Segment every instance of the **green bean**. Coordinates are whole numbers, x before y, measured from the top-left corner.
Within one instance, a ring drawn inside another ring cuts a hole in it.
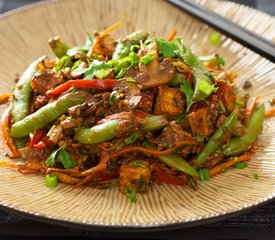
[[[102,142],[110,140],[116,137],[116,132],[119,128],[120,120],[110,120],[110,121],[94,126],[90,128],[84,127],[80,127],[75,133],[74,139],[80,143],[85,144],[93,144]],[[152,116],[144,118],[144,119],[148,121],[148,124],[141,127],[141,131],[146,132],[155,131],[162,128],[168,124],[168,123],[167,119],[163,116],[159,115],[160,116]]]
[[[17,122],[23,119],[28,115],[31,102],[31,97],[32,89],[30,84],[33,77],[37,69],[37,63],[43,59],[45,57],[42,57],[35,61],[31,64],[29,66],[23,74],[16,85],[15,90],[14,88],[13,96],[11,113],[12,119],[13,117],[13,122]]]
[[[161,115],[156,115],[158,116],[153,116],[145,117],[144,120],[148,121],[148,124],[142,126],[141,130],[144,132],[153,132],[159,130],[168,125],[168,121],[166,117]]]
[[[238,155],[249,148],[256,140],[262,129],[263,125],[265,110],[264,104],[261,104],[259,107],[254,110],[249,121],[247,128],[246,127],[246,132],[243,136],[239,137],[235,137],[230,140],[228,145],[224,150],[224,154],[227,156],[234,156]]]
[[[223,144],[224,135],[227,133],[232,131],[236,122],[238,118],[238,111],[236,110],[234,110],[230,115],[221,125],[217,130],[211,137],[203,149],[198,156],[195,161],[196,167],[198,167],[202,165],[207,159],[207,157],[213,153],[217,148],[219,146]]]
[[[171,153],[172,154],[163,155],[159,155],[158,158],[160,161],[169,166],[176,169],[177,170],[192,176],[199,176],[198,172],[192,167],[189,163],[179,156]]]
[[[14,123],[19,121],[23,119],[28,115],[30,107],[31,101],[31,95],[32,91],[31,84],[30,84],[32,79],[34,75],[37,70],[37,63],[46,57],[41,57],[29,65],[29,66],[22,75],[18,82],[17,83],[13,93],[11,115]],[[26,139],[22,138],[24,139],[15,139],[14,142],[17,148],[20,149],[25,147],[26,145]]]
[[[32,114],[21,120],[13,124],[11,128],[11,136],[15,138],[20,138],[28,136],[32,132],[36,129],[38,130],[44,128],[63,114],[67,112],[68,108],[78,104],[82,103],[90,97],[89,93],[85,91],[79,91],[77,92],[71,92],[44,106]]]
[[[115,134],[117,130],[119,127],[120,121],[118,120],[113,120],[106,122],[91,128],[84,127],[80,127],[76,132],[74,138],[77,141],[83,144],[94,144],[99,143],[113,139],[116,135]]]
[[[57,57],[60,58],[66,55],[68,49],[70,49],[70,47],[65,44],[62,41],[61,43],[61,38],[58,36],[55,37],[50,39],[49,40],[48,42],[52,50]]]

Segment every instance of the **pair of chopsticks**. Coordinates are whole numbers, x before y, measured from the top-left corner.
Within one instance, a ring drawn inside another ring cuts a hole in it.
[[[251,31],[247,30],[236,24],[213,12],[195,3],[191,0],[169,0],[167,1],[184,11],[194,16],[209,25],[215,29],[231,38],[250,49],[268,59],[273,62],[275,62],[275,43],[267,40]]]

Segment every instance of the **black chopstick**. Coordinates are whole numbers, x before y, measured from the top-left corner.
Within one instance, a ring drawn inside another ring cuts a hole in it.
[[[250,49],[273,62],[275,62],[275,43],[267,40],[251,31],[247,30],[236,24],[213,12],[199,5],[190,0],[167,0],[172,4],[181,9],[201,20],[207,24],[215,29],[231,38]]]

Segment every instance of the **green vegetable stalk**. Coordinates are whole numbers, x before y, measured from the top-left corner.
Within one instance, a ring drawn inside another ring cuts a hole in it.
[[[265,110],[264,104],[261,104],[259,107],[254,110],[252,114],[246,130],[246,132],[243,136],[239,137],[235,137],[230,140],[228,146],[225,148],[224,153],[227,156],[234,156],[238,155],[249,148],[256,140],[262,129],[263,125]]]
[[[238,118],[238,111],[236,110],[234,110],[230,115],[217,130],[211,137],[204,147],[203,149],[198,156],[195,161],[196,166],[198,167],[202,165],[206,161],[208,156],[210,156],[217,148],[223,144],[223,139],[225,134],[232,131]]]
[[[159,155],[158,158],[160,161],[171,167],[176,169],[177,170],[187,174],[193,176],[199,177],[199,173],[187,162],[184,159],[177,155],[170,153],[172,154],[163,155]]]
[[[90,97],[89,93],[85,91],[80,91],[76,92],[72,92],[62,96],[55,101],[48,104],[44,106],[37,111],[12,125],[11,130],[11,136],[15,138],[20,138],[28,136],[32,132],[36,129],[38,130],[44,128],[54,121],[63,114],[66,113],[69,108],[75,105],[82,103]]]

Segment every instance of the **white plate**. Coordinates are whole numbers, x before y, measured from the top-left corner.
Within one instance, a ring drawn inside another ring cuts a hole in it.
[[[22,175],[11,169],[4,167],[0,167],[0,204],[13,210],[18,210],[56,223],[73,224],[89,228],[102,227],[109,230],[118,228],[126,230],[156,227],[166,227],[195,225],[215,220],[216,216],[223,217],[256,206],[273,198],[275,194],[275,118],[266,120],[263,132],[259,139],[259,148],[256,155],[250,160],[247,168],[243,170],[231,169],[205,182],[199,183],[199,189],[196,193],[187,187],[175,187],[166,185],[153,187],[148,194],[140,195],[138,202],[134,204],[129,201],[119,192],[117,187],[103,191],[87,187],[76,189],[60,184],[57,188],[49,189],[44,186],[44,177],[37,175]],[[38,57],[45,54],[52,56],[46,40],[53,36],[59,35],[68,43],[72,45],[80,44],[84,42],[86,31],[101,31],[116,22],[123,21],[124,25],[113,33],[116,38],[141,28],[150,31],[151,35],[166,38],[174,27],[184,37],[186,44],[200,54],[218,52],[225,58],[226,68],[238,74],[237,86],[242,86],[245,80],[251,81],[253,85],[249,92],[251,96],[259,95],[268,108],[268,103],[275,95],[275,75],[274,64],[224,36],[220,47],[211,47],[208,42],[209,34],[213,30],[166,2],[157,0],[128,1],[124,0],[64,0],[43,4],[36,4],[10,14],[3,15],[0,19],[0,76],[1,82],[0,93],[10,92],[14,86],[14,78],[16,73],[21,74],[28,64]],[[202,1],[201,3],[236,22],[253,30],[270,39],[274,39],[274,18],[254,10],[230,2]],[[259,180],[255,180],[252,176],[256,172],[259,176]],[[4,108],[3,105],[0,109],[2,114]],[[3,155],[2,159],[8,161]]]

